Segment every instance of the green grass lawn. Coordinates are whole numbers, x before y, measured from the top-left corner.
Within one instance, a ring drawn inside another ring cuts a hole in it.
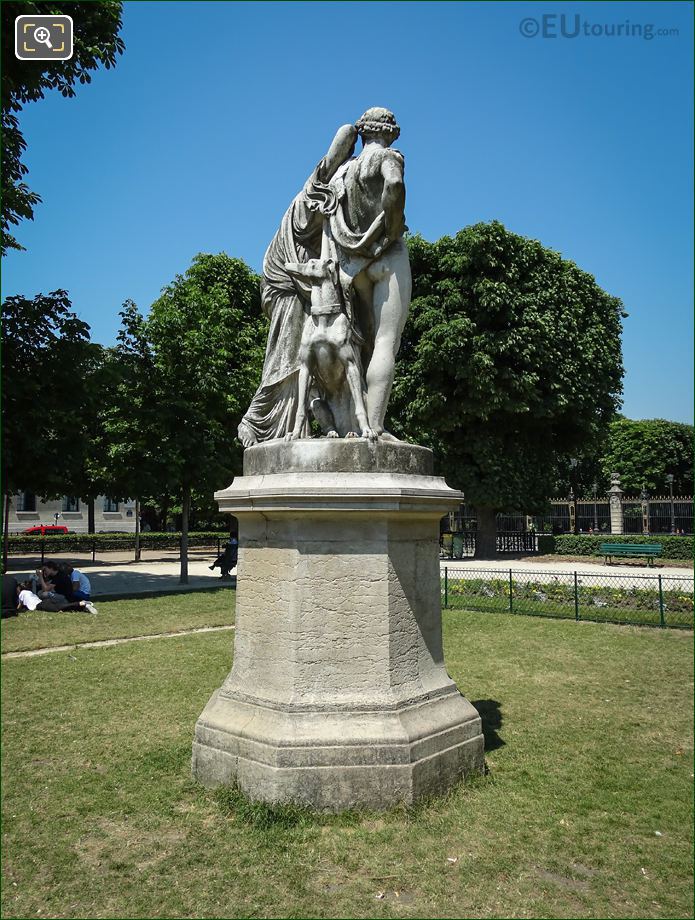
[[[692,918],[693,636],[683,632],[450,611],[444,614],[446,659],[451,674],[485,717],[488,774],[420,807],[376,815],[315,816],[299,809],[250,806],[232,791],[207,792],[189,780],[190,750],[195,719],[231,664],[232,635],[210,634],[6,661],[3,666],[3,917],[21,917],[416,917]],[[166,598],[156,622],[178,598]]]
[[[97,616],[79,612],[47,613],[39,611],[22,612],[18,616],[2,620],[1,633],[2,653],[108,639],[173,632],[205,626],[227,625],[234,622],[235,591],[226,587],[210,591],[114,601],[95,601],[98,611]]]

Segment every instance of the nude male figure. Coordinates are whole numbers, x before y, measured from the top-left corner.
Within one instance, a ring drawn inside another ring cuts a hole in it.
[[[355,125],[364,144],[360,155],[340,168],[331,183],[338,193],[340,205],[336,214],[331,217],[331,227],[342,258],[349,260],[353,255],[372,256],[369,265],[354,276],[355,306],[360,327],[369,346],[365,352],[368,426],[380,437],[394,438],[384,431],[384,420],[393,383],[395,362],[411,299],[412,282],[407,248],[403,239],[405,192],[403,155],[390,148],[401,132],[392,113],[379,107],[367,110]]]

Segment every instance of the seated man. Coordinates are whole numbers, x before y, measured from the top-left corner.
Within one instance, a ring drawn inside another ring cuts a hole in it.
[[[43,591],[52,590],[66,598],[70,598],[72,591],[72,583],[70,577],[64,569],[64,565],[50,560],[45,562],[43,568],[37,571],[38,587]]]
[[[70,578],[72,587],[71,594],[69,599],[78,601],[82,600],[89,601],[91,596],[91,585],[89,580],[84,574],[73,567],[69,563],[66,567],[66,571]]]
[[[216,567],[220,568],[221,578],[229,578],[231,570],[236,567],[238,558],[238,541],[236,537],[232,537],[226,546],[225,549],[209,567],[212,571]]]

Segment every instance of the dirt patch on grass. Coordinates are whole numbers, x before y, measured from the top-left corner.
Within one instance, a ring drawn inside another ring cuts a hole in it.
[[[562,875],[558,873],[541,868],[535,868],[535,875],[543,881],[547,881],[563,889],[571,891],[588,891],[591,887],[588,881],[584,880],[576,879]]]
[[[105,862],[120,861],[127,856],[129,861],[134,859],[136,867],[141,870],[155,865],[163,860],[174,846],[179,844],[186,836],[185,832],[176,828],[167,827],[154,831],[144,830],[125,822],[118,822],[102,817],[97,823],[96,833],[81,837],[75,846],[75,850],[86,865],[95,868],[101,867]]]

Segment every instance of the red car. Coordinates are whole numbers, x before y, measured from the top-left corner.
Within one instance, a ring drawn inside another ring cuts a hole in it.
[[[63,525],[36,525],[23,531],[24,534],[33,535],[67,534],[69,532],[67,527]]]

